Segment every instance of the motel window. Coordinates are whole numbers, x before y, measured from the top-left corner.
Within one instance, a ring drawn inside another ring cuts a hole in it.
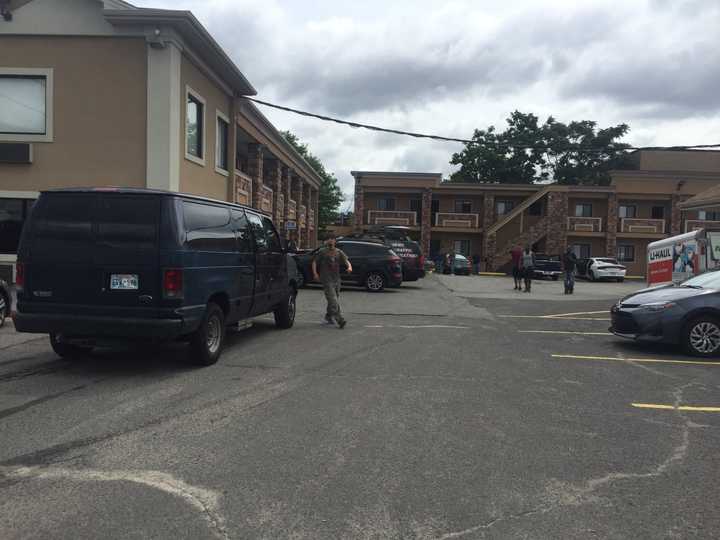
[[[664,212],[665,210],[663,206],[653,206],[651,210],[651,218],[654,219],[664,219]]]
[[[720,221],[720,211],[710,211],[700,210],[698,215],[699,220]]]
[[[580,203],[575,205],[575,217],[592,217],[592,204],[588,203]]]
[[[635,259],[635,251],[633,245],[618,245],[617,250],[617,258],[619,262],[633,262]]]
[[[186,108],[186,158],[197,163],[204,165],[205,145],[204,119],[205,111],[205,102],[200,96],[188,89],[187,93]]]
[[[16,254],[23,225],[35,201],[31,199],[0,198],[0,254]]]
[[[39,142],[52,142],[52,69],[26,68],[0,68],[0,141]]]
[[[453,245],[455,253],[461,254],[469,258],[470,250],[470,240],[466,239],[462,239],[454,241]]]
[[[395,198],[384,198],[378,200],[378,210],[393,211],[395,210]]]
[[[416,224],[420,224],[422,220],[422,199],[410,199],[410,210],[416,213]]]
[[[635,205],[620,205],[618,209],[618,216],[621,218],[635,218],[637,209]]]
[[[585,259],[590,258],[591,254],[591,248],[590,244],[572,244],[572,250],[578,259]]]
[[[217,115],[216,138],[216,170],[225,174],[228,170],[228,147],[229,125],[228,119],[218,112]]]
[[[455,213],[472,213],[472,202],[468,200],[455,200]]]
[[[501,216],[509,213],[513,210],[514,206],[514,201],[496,201],[496,212],[498,216]]]

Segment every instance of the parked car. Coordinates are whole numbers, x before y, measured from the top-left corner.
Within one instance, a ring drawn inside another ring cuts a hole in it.
[[[11,309],[11,298],[10,289],[8,285],[4,280],[0,279],[0,328],[4,325],[6,318],[10,317]]]
[[[535,257],[534,278],[540,279],[549,278],[557,281],[563,272],[561,261],[559,256],[555,255],[550,255],[539,253]]]
[[[678,285],[672,284],[653,287],[639,291],[620,300],[611,310],[612,324],[610,331],[619,336],[626,338],[682,345],[688,353],[698,356],[716,356],[720,354],[720,271],[712,271],[692,278]]]
[[[456,275],[465,275],[469,276],[471,272],[471,263],[469,259],[464,256],[460,254],[456,254],[454,258],[454,262],[452,270],[452,273]]]
[[[392,249],[401,259],[402,263],[403,281],[417,281],[425,276],[425,258],[419,243],[409,237],[410,228],[402,226],[378,225],[369,228],[361,233],[345,236],[338,239],[378,242],[382,243]]]
[[[428,258],[427,258],[424,263],[424,269],[426,273],[429,272],[434,272],[436,269],[436,264],[432,259]]]
[[[342,282],[363,286],[370,292],[380,292],[386,287],[392,287],[399,286],[402,282],[402,265],[400,257],[392,250],[382,243],[351,240],[337,241],[337,247],[346,254],[353,268],[352,274],[341,272]],[[320,248],[295,258],[307,284],[312,281],[312,261]]]
[[[95,345],[120,340],[163,341],[185,340],[190,343],[192,360],[201,366],[216,363],[222,351],[226,326],[272,311],[278,328],[291,328],[295,319],[297,282],[288,275],[287,258],[271,218],[242,206],[189,195],[154,190],[94,188],[43,191],[25,225],[20,242],[17,267],[18,298],[15,325],[18,332],[49,333],[52,349],[62,357],[73,357],[89,352]]]
[[[626,267],[618,263],[617,259],[611,258],[599,258],[578,259],[576,275],[593,281],[606,280],[612,280],[620,282],[624,281],[626,274]]]

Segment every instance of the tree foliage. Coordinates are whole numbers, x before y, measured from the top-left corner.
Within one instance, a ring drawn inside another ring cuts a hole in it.
[[[630,130],[626,124],[600,129],[595,121],[582,120],[564,124],[550,116],[542,125],[534,114],[514,111],[507,120],[507,130],[498,133],[493,125],[486,130],[475,129],[471,142],[460,152],[453,154],[450,164],[460,165],[460,169],[452,175],[450,180],[454,182],[487,183],[510,183],[527,184],[552,180],[561,184],[606,185],[610,182],[609,170],[623,167],[627,161],[629,145],[618,141]]]
[[[344,199],[342,192],[337,182],[337,179],[334,174],[327,171],[319,158],[310,152],[307,145],[301,142],[296,135],[289,131],[284,131],[280,133],[296,150],[302,156],[321,178],[321,183],[319,191],[319,205],[318,228],[323,229],[328,225],[333,224],[337,218],[340,205]]]

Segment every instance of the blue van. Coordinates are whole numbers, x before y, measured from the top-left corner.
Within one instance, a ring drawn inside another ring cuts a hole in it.
[[[226,327],[247,318],[273,312],[278,328],[291,328],[295,319],[297,286],[294,267],[288,272],[289,259],[271,219],[251,208],[195,196],[155,190],[118,188],[54,189],[41,193],[23,229],[18,253],[17,276],[18,293],[15,326],[19,332],[48,333],[53,350],[60,356],[69,358],[89,353],[94,346],[107,341],[128,340],[170,341],[185,340],[190,343],[192,361],[203,366],[217,362],[222,350]]]

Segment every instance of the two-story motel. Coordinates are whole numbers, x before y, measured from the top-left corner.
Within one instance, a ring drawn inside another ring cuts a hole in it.
[[[646,267],[646,246],[652,241],[705,226],[720,226],[720,212],[693,210],[681,213],[680,203],[720,183],[720,151],[639,151],[634,153],[631,168],[611,172],[612,181],[609,186],[565,186],[554,184],[470,184],[443,182],[440,173],[412,173],[355,171],[355,225],[358,229],[376,224],[391,224],[408,226],[430,256],[453,249],[468,256],[480,255],[485,271],[505,270],[509,262],[509,251],[515,245],[533,245],[537,251],[558,255],[570,245],[579,257],[602,256],[616,257],[627,266],[629,275],[644,275]]]

